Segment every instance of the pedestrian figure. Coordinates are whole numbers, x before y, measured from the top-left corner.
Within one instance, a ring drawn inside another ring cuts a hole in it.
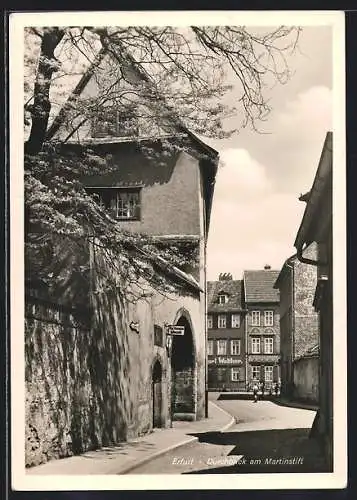
[[[276,397],[278,394],[279,390],[279,386],[277,382],[276,381],[274,388]]]
[[[256,381],[253,381],[253,392],[254,402],[255,404],[258,400],[258,393],[259,389],[258,384]]]
[[[261,395],[262,399],[264,398],[265,388],[265,382],[266,381],[262,380],[260,386],[261,391]]]

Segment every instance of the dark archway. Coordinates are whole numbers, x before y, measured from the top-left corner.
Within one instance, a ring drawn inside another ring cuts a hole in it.
[[[152,397],[153,419],[153,427],[158,428],[162,427],[162,415],[161,417],[162,411],[162,369],[160,361],[157,359],[153,367],[152,374]]]
[[[195,362],[193,336],[192,329],[189,321],[185,316],[181,316],[176,324],[185,327],[185,332],[183,336],[175,335],[173,338],[171,362],[172,372],[172,415],[173,419],[181,417],[177,414],[194,414],[195,410],[195,399],[194,395],[195,375]]]

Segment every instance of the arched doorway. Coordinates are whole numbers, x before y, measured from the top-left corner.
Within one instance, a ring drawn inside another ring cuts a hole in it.
[[[162,427],[162,419],[161,415],[162,411],[162,369],[160,361],[156,359],[152,372],[152,397],[153,419],[153,427],[158,428]]]
[[[173,339],[171,361],[172,385],[172,418],[180,419],[179,414],[194,414],[195,410],[195,399],[194,395],[195,375],[195,362],[193,336],[192,329],[189,321],[185,316],[181,316],[175,325],[185,326],[184,335],[175,335]]]

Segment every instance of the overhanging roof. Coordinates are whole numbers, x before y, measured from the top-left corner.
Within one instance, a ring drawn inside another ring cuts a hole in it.
[[[332,132],[328,131],[326,135],[318,167],[309,196],[307,202],[301,223],[297,233],[294,245],[300,251],[305,245],[308,245],[314,241],[316,237],[313,226],[318,216],[322,198],[325,194],[331,182],[332,178]],[[329,215],[330,214],[320,213],[320,217]]]

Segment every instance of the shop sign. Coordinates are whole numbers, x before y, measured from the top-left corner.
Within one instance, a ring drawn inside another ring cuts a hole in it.
[[[240,359],[231,357],[223,356],[216,356],[216,357],[208,359],[208,364],[211,365],[242,365],[243,361]]]

